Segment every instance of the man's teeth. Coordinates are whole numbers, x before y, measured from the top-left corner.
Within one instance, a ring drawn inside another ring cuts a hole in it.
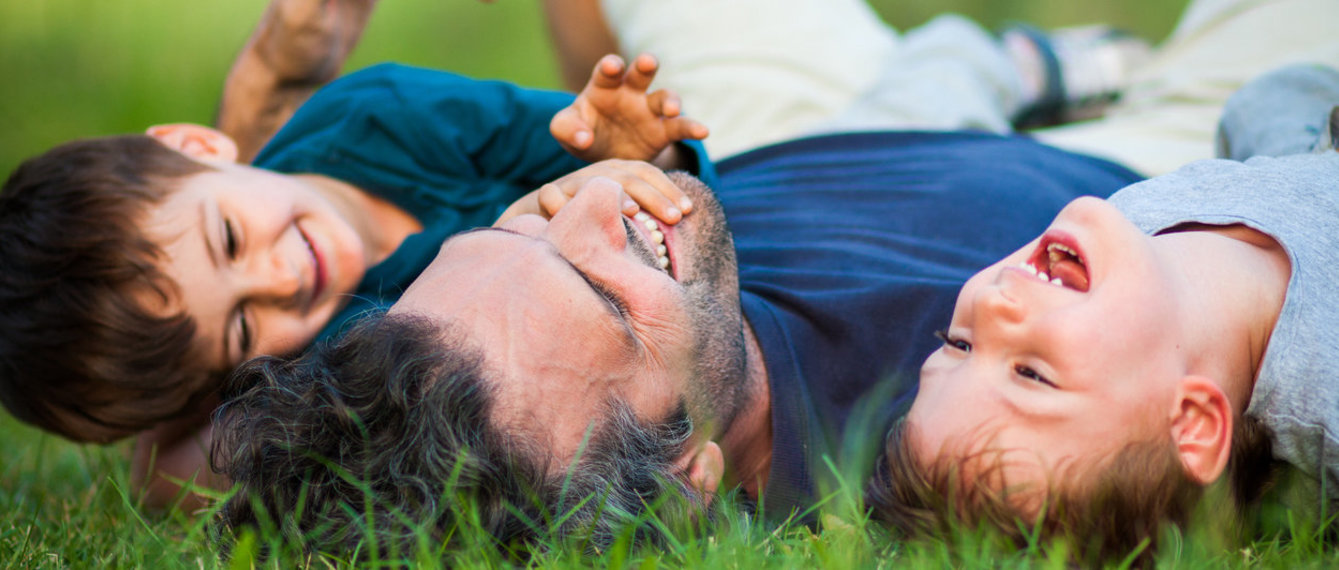
[[[1040,270],[1030,262],[1025,261],[1018,264],[1018,267],[1038,278],[1040,280],[1058,286],[1063,286],[1063,282],[1058,277],[1054,278],[1050,277],[1046,272]]]
[[[664,234],[659,230],[659,226],[655,220],[648,214],[644,212],[638,212],[634,215],[634,219],[646,229],[655,245],[658,264],[660,268],[668,271],[670,261],[667,255],[667,249],[664,243]]]

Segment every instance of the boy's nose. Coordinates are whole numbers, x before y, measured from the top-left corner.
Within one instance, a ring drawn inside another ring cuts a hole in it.
[[[1007,291],[1001,286],[993,284],[980,288],[975,298],[976,310],[978,314],[988,317],[989,321],[1001,324],[1019,324],[1025,319],[1026,312],[1022,304],[1007,295]]]
[[[268,260],[255,264],[246,274],[246,296],[252,300],[284,306],[291,306],[296,304],[302,288],[302,279],[297,267],[280,255],[273,255]]]

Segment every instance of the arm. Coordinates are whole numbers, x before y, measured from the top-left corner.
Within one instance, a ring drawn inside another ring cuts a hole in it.
[[[604,54],[619,52],[618,44],[605,19],[598,0],[544,0],[544,7],[550,36],[559,60],[560,72],[567,89],[576,91],[582,88],[589,76],[588,72]]]
[[[187,512],[206,506],[208,497],[194,492],[182,492],[182,486],[175,481],[183,481],[205,489],[226,490],[231,483],[227,478],[212,471],[209,462],[209,448],[212,428],[207,411],[160,425],[139,435],[136,440],[131,463],[131,489],[142,493],[144,505],[151,509],[163,509],[174,505],[174,500],[180,495],[182,500],[175,506]],[[216,401],[211,401],[207,408],[211,410]]]
[[[273,0],[264,13],[257,27],[235,61],[226,79],[216,121],[218,128],[238,142],[240,160],[249,162],[296,110],[316,89],[334,79],[358,40],[377,0]]]
[[[648,94],[647,90],[658,69],[658,62],[651,55],[642,54],[628,68],[618,56],[608,55],[596,65],[589,81],[570,106],[555,115],[550,125],[553,136],[573,155],[591,161],[612,158],[653,161],[664,169],[683,168],[686,157],[675,143],[685,140],[701,140],[709,134],[705,125],[681,115],[681,103],[674,91],[660,90]]]

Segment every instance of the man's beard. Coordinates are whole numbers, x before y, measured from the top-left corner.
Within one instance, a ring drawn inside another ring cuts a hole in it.
[[[744,406],[748,398],[747,363],[738,279],[738,268],[733,242],[726,224],[723,210],[709,189],[696,178],[681,172],[670,173],[671,180],[688,194],[694,203],[694,211],[683,226],[691,232],[691,239],[680,239],[675,258],[692,260],[691,275],[680,275],[689,303],[687,308],[695,333],[693,378],[687,396],[689,407],[698,411],[694,416],[711,418],[713,425],[708,427],[716,434],[726,431]]]

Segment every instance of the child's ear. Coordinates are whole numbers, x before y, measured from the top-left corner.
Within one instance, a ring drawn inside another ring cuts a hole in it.
[[[1209,378],[1198,376],[1187,376],[1181,380],[1172,412],[1171,434],[1184,469],[1189,477],[1202,485],[1212,483],[1221,475],[1228,461],[1232,444],[1233,412],[1231,403],[1221,388]]]
[[[692,447],[683,453],[675,462],[680,467],[680,472],[688,481],[692,487],[700,492],[704,501],[709,503],[718,489],[724,472],[724,465],[723,452],[717,443],[713,441],[707,441]]]
[[[203,161],[236,162],[238,158],[238,148],[233,139],[227,135],[215,129],[201,125],[186,123],[173,123],[152,126],[147,129],[146,134],[168,147],[178,151],[192,158]]]

